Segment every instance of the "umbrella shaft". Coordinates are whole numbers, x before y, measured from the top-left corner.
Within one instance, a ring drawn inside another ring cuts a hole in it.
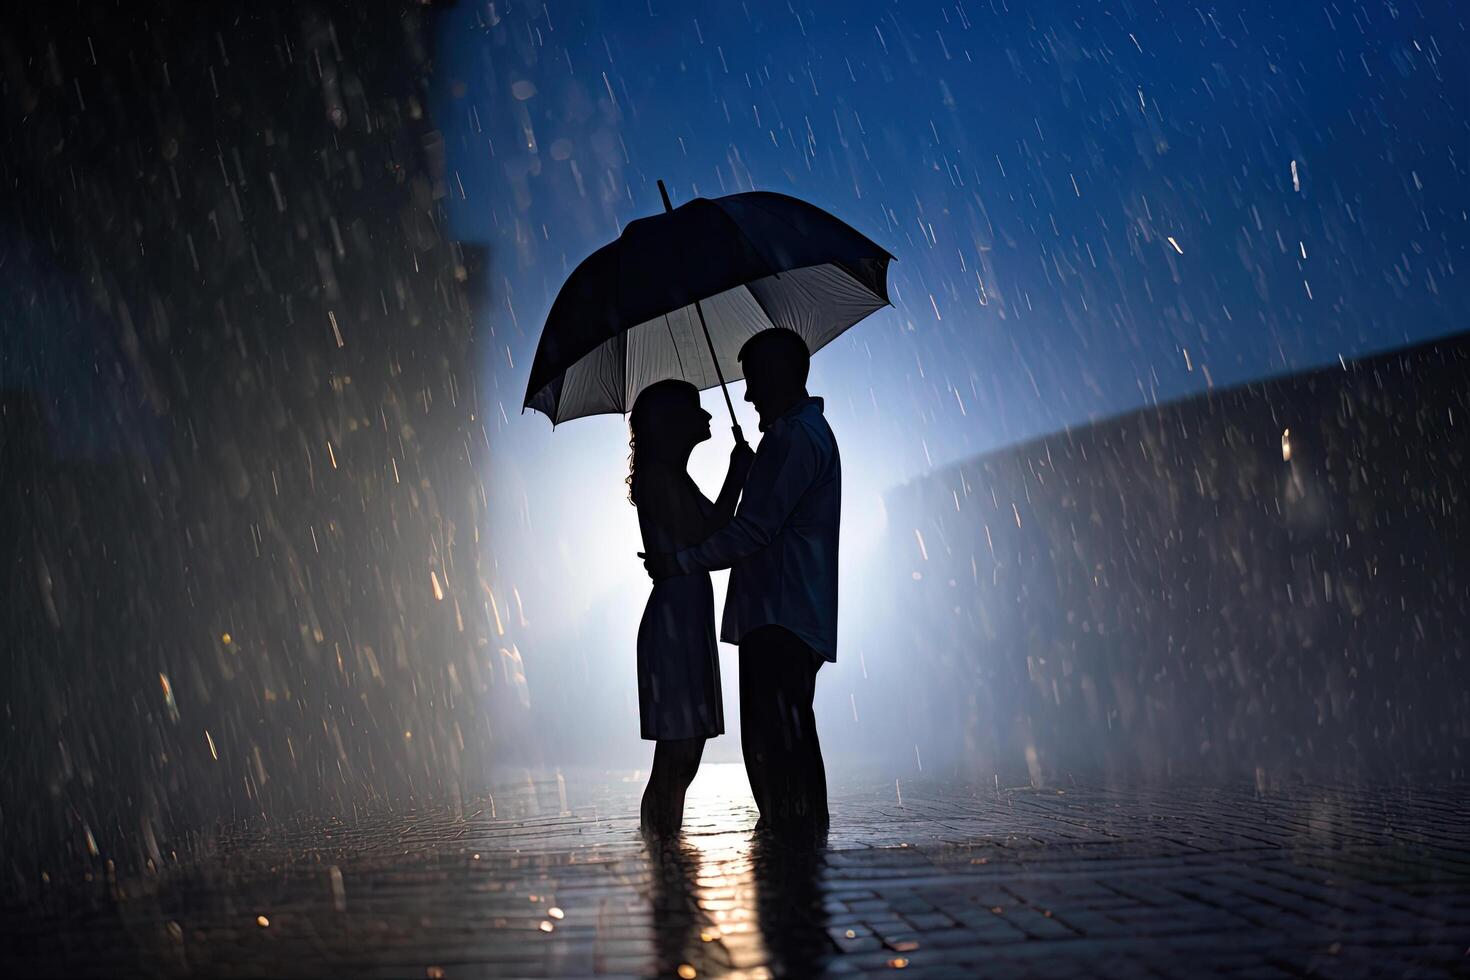
[[[695,305],[719,384],[726,403],[736,441],[741,443],[745,441],[733,409],[733,403],[729,395],[724,377],[719,365],[712,339],[700,303],[696,300]],[[673,212],[673,207],[663,181],[659,179],[657,184],[666,212]]]
[[[739,426],[735,418],[732,401],[729,395],[724,377],[719,365],[709,330],[707,326],[700,302],[696,300],[695,305],[715,370],[732,424],[738,434]]]

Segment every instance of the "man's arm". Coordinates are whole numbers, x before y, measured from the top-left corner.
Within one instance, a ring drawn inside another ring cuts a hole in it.
[[[767,433],[753,462],[737,512],[731,521],[700,544],[677,552],[673,562],[682,573],[728,568],[767,546],[783,526],[798,502],[817,476],[818,455],[810,433],[801,424],[789,423]]]

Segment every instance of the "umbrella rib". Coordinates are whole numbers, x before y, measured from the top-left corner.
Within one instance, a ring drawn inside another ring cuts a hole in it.
[[[624,330],[619,333],[618,340],[621,347],[621,356],[623,368],[623,375],[621,379],[623,414],[630,413],[632,407],[629,403],[629,348],[628,337],[632,330]]]
[[[794,232],[798,232],[795,226],[783,215],[764,206],[758,201],[747,196],[743,202],[753,208],[761,211],[771,218],[785,225]],[[849,225],[849,230],[874,247],[891,260],[895,257],[886,249],[874,242],[861,232]],[[806,204],[823,214],[845,225],[845,222],[841,222],[829,213],[806,202],[798,199],[792,198],[802,204]]]
[[[753,208],[761,211],[773,220],[783,224],[794,233],[800,232],[786,216],[765,206],[751,196],[746,195],[743,199],[744,203]],[[875,298],[883,301],[884,305],[893,306],[892,300],[873,291],[856,276],[846,268],[846,262],[841,260],[828,260],[825,264],[836,265],[862,288]],[[878,244],[856,229],[848,226],[851,231],[876,249],[890,261],[895,261],[895,257],[885,248]],[[739,224],[731,219],[738,229]]]
[[[752,282],[744,284],[744,288],[751,297],[766,320],[773,327],[779,327],[775,319],[766,305],[751,287]],[[755,280],[753,282],[757,282],[761,280]]]
[[[854,273],[846,261],[834,261],[828,263],[841,271],[860,288],[875,299],[881,301],[882,306],[894,306],[891,299],[875,291],[863,281],[861,277]],[[889,262],[896,261],[892,256],[886,256]],[[886,268],[884,275],[886,281]]]
[[[678,344],[672,329],[668,314],[666,312],[663,317],[678,364],[681,375],[685,375],[685,369],[682,363],[682,358],[679,352]]]
[[[776,269],[766,256],[755,244],[753,240],[749,237],[736,219],[715,202],[711,202],[734,230],[750,249],[752,253],[766,269],[768,275],[774,275],[779,277],[781,270]]]
[[[628,350],[627,337],[630,329],[620,329],[617,335],[622,349],[622,357],[623,375],[620,380],[622,389],[621,406],[623,414],[628,414],[632,407],[627,404],[628,398]],[[617,248],[617,271],[613,282],[614,298],[613,309],[621,311],[621,292],[623,280],[624,249]]]

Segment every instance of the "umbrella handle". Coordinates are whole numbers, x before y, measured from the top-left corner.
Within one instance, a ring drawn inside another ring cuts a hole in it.
[[[746,441],[733,409],[733,405],[723,376],[702,309],[700,302],[696,299],[695,305],[717,378],[725,401],[732,425],[732,429],[736,442],[742,444]],[[673,208],[666,187],[660,178],[657,184],[666,212],[672,212]]]

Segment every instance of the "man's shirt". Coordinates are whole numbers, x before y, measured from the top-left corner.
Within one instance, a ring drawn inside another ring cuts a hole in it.
[[[827,661],[836,661],[838,548],[841,486],[840,459],[834,435],[824,416],[822,398],[806,398],[769,426],[759,445],[734,519],[703,542],[673,555],[682,573],[731,567],[720,639],[737,644],[757,626],[781,626],[799,637]]]

